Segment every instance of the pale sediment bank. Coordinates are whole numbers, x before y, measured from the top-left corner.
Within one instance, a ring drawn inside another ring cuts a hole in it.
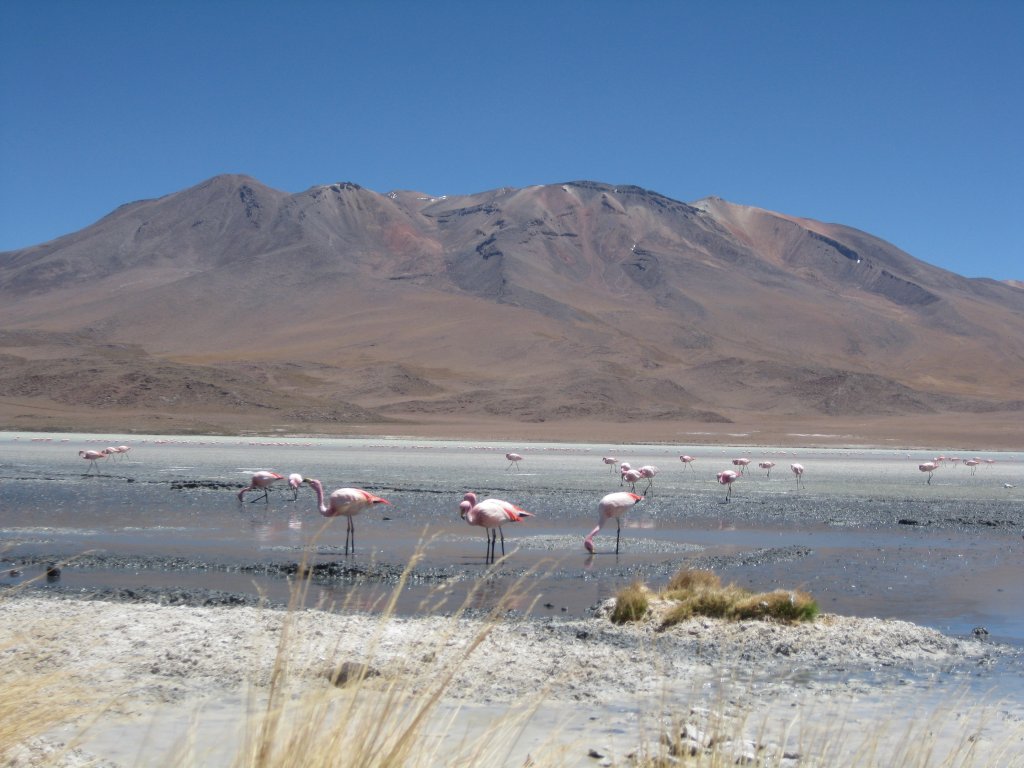
[[[730,622],[697,618],[660,632],[652,622],[617,626],[601,615],[576,620],[519,618],[494,621],[465,617],[390,617],[311,610],[285,611],[247,607],[205,608],[15,596],[0,600],[0,652],[41,674],[55,673],[108,708],[105,714],[89,723],[80,747],[61,756],[57,765],[167,765],[154,758],[140,759],[132,728],[154,740],[155,714],[171,706],[187,710],[229,699],[242,702],[269,685],[281,647],[290,677],[303,691],[332,688],[328,676],[342,664],[365,664],[380,675],[367,684],[381,687],[395,680],[425,689],[452,670],[444,701],[497,715],[510,707],[542,701],[546,719],[556,712],[578,722],[563,729],[574,743],[564,764],[628,764],[626,755],[672,720],[704,719],[714,710],[752,725],[780,717],[844,717],[856,732],[868,732],[915,708],[929,711],[955,691],[964,694],[944,717],[952,741],[968,739],[980,750],[990,748],[1004,766],[1008,742],[1024,755],[1024,728],[1020,706],[996,702],[982,724],[966,724],[968,711],[983,700],[977,692],[1006,664],[1019,676],[1023,667],[1018,649],[973,638],[954,638],[908,622],[823,615],[810,624],[787,625],[756,621]],[[54,739],[72,740],[80,721],[23,750],[11,765],[46,765]],[[552,737],[536,723],[525,728],[519,749],[529,753],[532,738]],[[820,764],[791,750],[783,765]]]

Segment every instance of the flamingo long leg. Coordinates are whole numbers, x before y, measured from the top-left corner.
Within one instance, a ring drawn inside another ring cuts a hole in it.
[[[345,554],[348,555],[350,550],[350,541],[351,543],[351,553],[354,555],[355,542],[354,537],[354,525],[352,517],[347,517],[346,537],[345,550]]]

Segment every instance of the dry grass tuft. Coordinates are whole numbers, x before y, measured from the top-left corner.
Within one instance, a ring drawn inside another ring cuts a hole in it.
[[[640,620],[645,617],[649,609],[650,603],[648,591],[642,583],[636,581],[622,589],[616,594],[615,606],[610,616],[612,623],[621,624]]]
[[[678,591],[691,591],[701,589],[718,589],[721,585],[720,578],[713,572],[704,570],[682,569],[675,574],[669,581],[665,590],[666,594]]]
[[[8,646],[0,650],[0,718],[0,765],[17,764],[15,757],[17,749],[32,739],[87,712],[89,708],[83,697],[83,693],[70,686],[64,673],[40,673],[35,670],[37,655],[32,651]]]
[[[711,571],[683,569],[674,575],[660,596],[670,606],[664,611],[660,626],[665,629],[695,616],[733,620],[748,619],[769,619],[786,622],[812,621],[819,612],[818,605],[810,595],[800,590],[778,590],[767,593],[755,593],[734,584],[722,585],[720,578]]]

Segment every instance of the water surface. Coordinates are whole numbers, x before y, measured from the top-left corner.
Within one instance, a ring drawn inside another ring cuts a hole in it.
[[[994,460],[975,469],[947,462],[928,482],[917,466],[943,452],[880,450],[425,441],[404,439],[306,439],[180,438],[0,433],[0,585],[18,585],[40,575],[46,563],[80,557],[62,565],[59,580],[36,580],[30,588],[87,593],[103,589],[209,590],[287,600],[290,582],[282,573],[305,558],[352,567],[363,575],[316,579],[309,600],[369,607],[392,589],[393,575],[418,551],[423,557],[399,604],[400,611],[452,611],[475,586],[474,605],[487,609],[515,578],[523,578],[524,596],[514,607],[543,615],[580,615],[635,577],[657,586],[681,567],[711,567],[724,578],[758,590],[800,586],[812,593],[826,611],[852,615],[902,618],[958,635],[985,626],[991,637],[1024,643],[1024,464],[1017,455],[995,452],[954,455]],[[345,520],[326,521],[317,512],[311,488],[304,487],[296,501],[282,482],[265,504],[235,498],[259,468],[320,478],[328,490],[344,486],[363,487],[392,501],[356,518],[357,553],[344,557]],[[615,555],[615,526],[597,536],[598,553],[591,557],[582,548],[582,537],[595,525],[597,499],[621,488],[618,477],[600,460],[604,455],[660,468],[652,487],[623,523],[620,553]],[[512,501],[536,515],[524,523],[505,527],[508,560],[488,576],[483,533],[460,520],[456,507],[467,490]],[[728,502],[714,475],[741,455],[753,459]],[[90,466],[77,451],[129,444],[130,453]],[[805,466],[804,487],[798,487],[788,467],[798,461]],[[766,458],[777,462],[770,477],[755,465]],[[514,449],[525,458],[512,468],[503,454]],[[697,457],[690,470],[677,459],[682,452]]]

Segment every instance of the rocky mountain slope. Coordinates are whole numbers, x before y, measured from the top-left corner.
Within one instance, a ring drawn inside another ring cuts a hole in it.
[[[288,195],[244,176],[220,176],[174,194],[123,206],[86,229],[41,245],[0,255],[0,425],[10,428],[134,428],[190,430],[407,431],[438,424],[547,425],[535,434],[569,434],[581,424],[600,425],[734,425],[755,431],[769,424],[923,417],[1020,419],[1024,408],[1024,291],[1010,284],[964,277],[938,269],[863,231],[732,204],[714,197],[686,204],[637,187],[579,182],[442,197],[403,191],[382,195],[346,182]]]

